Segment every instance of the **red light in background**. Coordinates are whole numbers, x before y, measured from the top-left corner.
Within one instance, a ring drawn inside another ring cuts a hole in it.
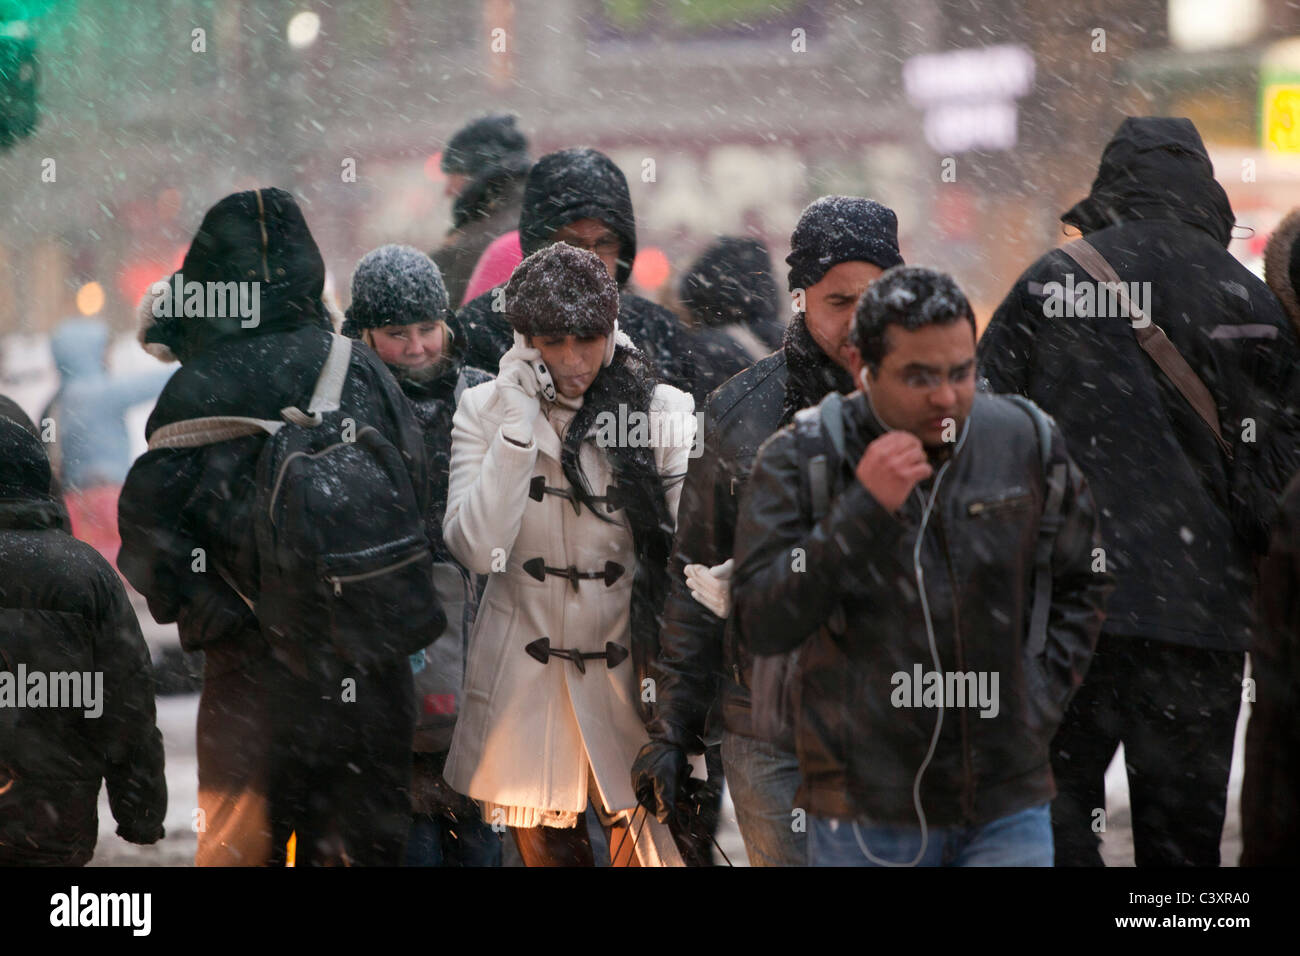
[[[632,278],[642,288],[648,290],[658,290],[667,280],[671,272],[671,266],[666,255],[656,247],[648,247],[639,251],[632,268]]]

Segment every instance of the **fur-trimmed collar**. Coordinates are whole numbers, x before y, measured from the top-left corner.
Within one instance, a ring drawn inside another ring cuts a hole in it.
[[[1300,332],[1300,299],[1293,281],[1292,264],[1295,260],[1296,243],[1300,236],[1300,207],[1291,211],[1281,222],[1271,234],[1266,245],[1264,257],[1264,270],[1266,283],[1282,303],[1295,328]]]

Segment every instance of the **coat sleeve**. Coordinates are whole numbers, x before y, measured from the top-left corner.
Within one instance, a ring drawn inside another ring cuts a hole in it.
[[[736,568],[733,579],[733,612],[751,652],[756,655],[777,655],[795,649],[826,620],[847,593],[867,599],[881,587],[878,581],[893,576],[877,574],[878,563],[893,552],[907,525],[884,509],[857,479],[838,494],[823,518],[814,524],[802,503],[800,464],[793,425],[771,436],[759,450],[750,481],[742,497],[736,536]]]
[[[119,528],[122,541],[117,564],[128,581],[146,597],[153,617],[160,623],[180,622],[180,633],[185,650],[195,651],[220,645],[256,641],[259,629],[256,617],[231,586],[220,576],[210,542],[195,538],[189,513],[211,456],[235,456],[235,444],[258,442],[252,438],[223,443],[221,447],[152,450],[136,460],[127,476],[119,500]],[[203,570],[196,570],[196,554],[204,555]]]
[[[87,721],[104,761],[107,795],[119,836],[132,843],[149,844],[162,838],[167,799],[162,736],[156,725],[154,680],[149,654],[133,609],[117,576],[105,566],[102,583],[109,596],[94,646],[95,671],[102,676],[102,714]]]
[[[509,554],[518,535],[528,500],[527,492],[538,454],[536,442],[526,449],[504,439],[496,420],[484,416],[483,409],[497,388],[495,381],[465,391],[454,415],[447,506],[443,528],[445,541],[450,552],[465,567],[475,574],[491,573],[493,550],[499,548]]]
[[[657,685],[656,716],[648,728],[651,737],[677,745],[688,752],[702,751],[707,713],[715,697],[722,660],[724,622],[693,598],[683,576],[686,564],[699,563],[712,567],[729,557],[734,526],[734,503],[725,516],[718,502],[719,464],[712,420],[706,413],[698,458],[691,460],[681,493],[673,553],[669,563],[669,591],[665,603],[659,653],[652,670]]]
[[[1082,472],[1069,456],[1061,432],[1052,425],[1052,465],[1063,463],[1067,466],[1067,486],[1062,508],[1062,523],[1055,537],[1051,559],[1052,577],[1052,595],[1045,646],[1036,664],[1046,681],[1043,720],[1049,728],[1059,725],[1069,701],[1082,683],[1093,655],[1104,618],[1105,603],[1115,584],[1113,573],[1106,570],[1098,511]]]

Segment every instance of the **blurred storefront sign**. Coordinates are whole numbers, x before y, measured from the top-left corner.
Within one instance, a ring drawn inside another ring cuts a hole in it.
[[[925,111],[923,128],[927,143],[939,153],[957,153],[977,149],[999,151],[1014,149],[1017,142],[1017,101],[1032,90],[1035,71],[1034,56],[1022,46],[1009,44],[916,56],[905,61],[903,67],[904,88],[909,101]]]

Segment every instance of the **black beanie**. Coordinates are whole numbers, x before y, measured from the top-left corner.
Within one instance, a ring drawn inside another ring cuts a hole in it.
[[[777,287],[772,274],[771,258],[765,245],[756,239],[724,236],[708,247],[694,262],[682,280],[679,292],[681,302],[700,326],[718,326],[734,323],[769,322],[775,320],[780,307]]]
[[[527,140],[515,125],[515,116],[499,114],[481,117],[470,122],[454,134],[443,151],[440,166],[444,173],[477,176],[490,167],[524,168],[528,165]]]
[[[358,339],[362,330],[392,325],[403,325],[447,319],[449,305],[449,297],[438,266],[424,253],[410,246],[398,245],[385,245],[369,252],[359,263],[351,280],[351,303],[346,311],[342,333]]]
[[[886,269],[904,263],[898,247],[896,214],[892,210],[874,201],[858,197],[829,196],[818,199],[805,208],[791,237],[791,251],[785,260],[790,267],[788,286],[790,290],[806,289],[818,283],[831,268],[845,261],[865,261]]]
[[[562,243],[555,243],[530,255],[516,267],[505,288],[505,315],[511,326],[523,335],[612,335],[619,310],[619,291],[602,261],[593,253]]]

